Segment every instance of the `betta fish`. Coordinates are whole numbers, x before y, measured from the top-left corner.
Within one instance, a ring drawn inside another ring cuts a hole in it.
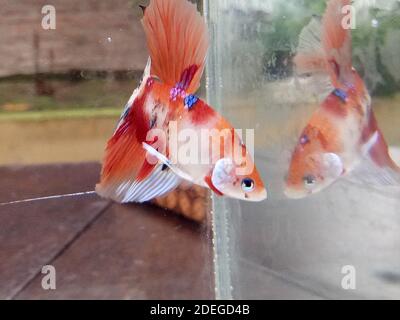
[[[101,180],[96,186],[96,191],[101,197],[109,198],[121,203],[130,202],[144,202],[166,194],[174,189],[184,180],[209,188],[217,194],[250,201],[259,201],[266,198],[266,191],[252,159],[237,133],[228,122],[211,107],[195,95],[195,91],[199,88],[209,44],[206,24],[194,5],[186,0],[151,0],[148,7],[142,7],[144,15],[142,21],[150,56],[140,85],[133,93],[125,107],[116,129],[107,144],[101,175]],[[162,132],[168,141],[171,124],[175,122],[178,132],[188,128],[199,135],[203,129],[224,130],[228,133],[225,140],[244,155],[242,163],[238,163],[232,153],[220,154],[216,159],[210,151],[208,162],[180,163],[172,160],[173,152],[169,146],[169,141],[161,143],[163,135],[151,134]],[[237,170],[244,166],[250,170]]]
[[[351,173],[359,181],[374,185],[398,185],[400,181],[400,169],[390,157],[387,144],[381,131],[378,126],[374,113],[371,107],[371,98],[364,82],[352,65],[351,32],[350,28],[346,28],[344,16],[342,9],[350,4],[350,0],[329,0],[322,19],[313,18],[300,34],[299,46],[294,61],[298,73],[309,75],[327,90],[323,100],[311,117],[308,123],[302,132],[292,155],[285,186],[285,194],[290,198],[301,198],[318,192],[329,186],[341,177],[347,176]]]

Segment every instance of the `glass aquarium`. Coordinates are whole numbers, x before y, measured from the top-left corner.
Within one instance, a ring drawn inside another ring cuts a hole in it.
[[[96,195],[94,189],[99,180],[105,145],[111,136],[126,103],[141,80],[148,56],[145,34],[140,21],[144,14],[139,5],[146,5],[150,1],[128,0],[106,1],[102,0],[40,1],[0,0],[0,59],[0,203],[0,299],[214,299],[213,260],[211,237],[205,211],[211,198],[206,190],[183,188],[151,204],[117,204]]]
[[[215,107],[239,129],[255,129],[255,160],[268,190],[268,199],[260,203],[243,202],[214,196],[214,224],[217,297],[240,299],[307,299],[400,298],[400,190],[395,187],[377,187],[350,179],[342,179],[317,194],[301,199],[288,199],[283,192],[285,179],[293,150],[312,113],[318,106],[314,90],[308,80],[299,77],[295,71],[293,60],[302,30],[312,19],[321,17],[326,7],[326,0],[248,0],[209,0],[203,5],[212,41],[208,59],[206,84],[208,102]],[[365,82],[372,97],[372,106],[395,161],[400,162],[400,62],[400,4],[396,0],[378,1],[356,0],[352,3],[355,11],[355,26],[352,30],[353,65]]]
[[[210,44],[200,89],[195,94],[212,106],[237,129],[254,129],[255,162],[268,191],[268,199],[261,202],[240,201],[214,195],[211,184],[209,189],[184,183],[171,193],[147,203],[119,203],[98,196],[94,189],[99,180],[105,145],[113,134],[124,107],[141,80],[149,54],[141,20],[146,11],[142,8],[155,0],[53,0],[48,5],[42,1],[0,0],[0,190],[0,299],[305,299],[400,298],[400,190],[396,187],[377,187],[352,179],[340,179],[317,194],[297,200],[287,198],[283,191],[291,157],[300,135],[319,103],[314,86],[308,78],[296,74],[294,60],[302,31],[312,19],[319,19],[325,10],[327,0],[190,0],[203,15],[210,37]],[[367,85],[380,128],[389,144],[394,160],[400,162],[400,6],[398,0],[354,0],[356,27],[352,30],[353,42],[352,63]],[[171,92],[186,94],[182,88],[195,68],[189,64],[166,98],[172,99]],[[179,96],[188,110],[199,101],[190,91],[190,96]],[[160,119],[156,116],[145,122],[151,127]],[[151,179],[149,185],[156,190],[159,186]],[[337,98],[344,94],[338,89]]]

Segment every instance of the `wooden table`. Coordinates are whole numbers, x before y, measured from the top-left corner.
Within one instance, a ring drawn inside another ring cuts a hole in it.
[[[101,199],[95,195],[87,195],[0,206],[0,299],[201,299],[214,298],[213,260],[210,231],[205,227],[186,220],[168,211],[148,205],[120,205]],[[97,163],[84,163],[0,168],[0,203],[22,199],[92,190],[98,179],[100,167]],[[41,285],[42,277],[42,266],[51,264],[56,268],[56,290],[44,290]]]

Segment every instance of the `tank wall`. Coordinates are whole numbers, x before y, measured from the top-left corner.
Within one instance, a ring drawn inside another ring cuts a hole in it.
[[[209,102],[239,129],[254,129],[256,163],[268,188],[269,199],[260,203],[250,203],[222,198],[215,198],[214,224],[216,236],[217,269],[221,273],[217,288],[222,298],[348,298],[400,298],[400,237],[399,188],[377,188],[342,179],[321,193],[299,200],[288,200],[283,193],[283,180],[287,171],[292,150],[311,114],[319,106],[311,83],[294,76],[293,59],[301,30],[310,20],[313,15],[321,15],[325,9],[325,1],[239,1],[205,1],[205,11],[212,39],[211,50],[208,59],[207,93]],[[400,9],[396,1],[354,1],[356,16],[356,28],[352,30],[353,44],[353,64],[365,81],[371,94],[373,107],[380,126],[391,148],[395,159],[400,142],[399,116],[400,86],[400,65],[398,59],[400,53],[399,30]],[[357,275],[356,290],[343,290],[342,283],[344,266],[353,266]]]

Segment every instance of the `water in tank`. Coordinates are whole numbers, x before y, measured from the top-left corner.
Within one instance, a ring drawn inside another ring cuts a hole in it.
[[[292,299],[307,299],[400,298],[400,190],[392,184],[374,182],[385,178],[383,171],[377,171],[378,177],[367,179],[368,170],[357,171],[358,166],[348,174],[344,174],[343,162],[337,179],[332,184],[313,194],[295,199],[285,196],[285,181],[295,146],[309,137],[300,135],[323,100],[330,95],[338,105],[350,97],[343,90],[338,89],[325,94],[315,81],[316,74],[299,74],[295,57],[310,38],[303,39],[309,25],[314,23],[314,41],[324,41],[318,32],[323,32],[327,0],[250,0],[207,0],[203,5],[211,36],[211,47],[208,59],[206,84],[208,101],[239,129],[254,129],[256,164],[263,177],[268,190],[268,199],[260,203],[245,202],[214,196],[214,219],[216,288],[218,298],[263,299],[287,298]],[[349,74],[356,70],[371,95],[371,104],[394,161],[400,162],[399,146],[400,142],[399,116],[400,86],[400,66],[398,58],[400,53],[400,5],[398,1],[355,0],[349,8],[342,8],[344,16],[348,14],[352,48],[335,56],[334,74],[342,84],[345,73],[341,59],[346,52],[352,52]],[[328,162],[337,166],[338,157],[331,155]],[[304,180],[305,185],[313,185],[315,176]],[[358,134],[353,132],[345,142],[350,143],[351,138]],[[373,145],[378,136],[369,141]]]

